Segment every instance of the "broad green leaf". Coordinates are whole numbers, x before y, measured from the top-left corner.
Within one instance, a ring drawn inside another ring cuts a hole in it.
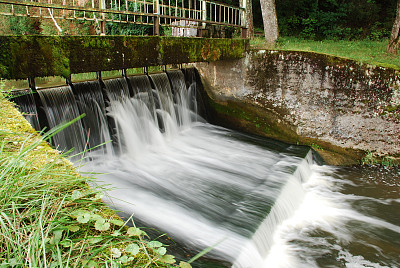
[[[118,248],[113,248],[112,247],[111,252],[113,258],[118,258],[120,257],[122,253],[121,252]]]
[[[157,241],[152,241],[147,243],[148,247],[153,248],[158,248],[163,246],[163,244],[161,242]]]
[[[53,231],[53,236],[50,240],[50,244],[53,245],[58,244],[60,241],[62,237],[63,230],[57,230]]]
[[[189,263],[182,261],[179,263],[179,267],[184,268],[192,268],[192,267]]]
[[[125,223],[121,220],[115,219],[111,219],[113,220],[110,220],[110,224],[111,223],[117,226],[121,226]]]
[[[166,250],[167,251],[165,247],[159,247],[161,248],[153,249],[154,251],[155,252],[162,256],[166,254]]]
[[[89,222],[91,218],[91,214],[89,213],[85,213],[85,214],[78,216],[77,219],[78,222],[83,224]]]
[[[124,264],[128,263],[129,259],[128,256],[124,255],[123,256],[119,258],[119,261],[123,264]]]
[[[144,232],[142,231],[138,228],[134,227],[130,227],[129,229],[128,227],[127,234],[127,235],[132,236],[141,236]]]
[[[80,230],[80,227],[77,225],[69,225],[71,226],[67,226],[67,229],[72,232],[76,232]]]
[[[134,256],[139,253],[140,249],[140,248],[137,244],[133,243],[131,244],[130,244],[126,247],[125,251],[129,253]]]
[[[76,191],[73,191],[71,198],[72,196],[72,200],[74,200],[82,197],[82,193],[78,190],[74,190]]]
[[[72,241],[68,240],[63,240],[60,242],[60,246],[61,244],[62,246],[67,248],[72,246]]]
[[[114,231],[111,235],[115,237],[123,235],[122,234],[119,230],[115,230],[117,231]]]
[[[110,227],[110,223],[108,222],[106,222],[106,220],[102,218],[103,219],[98,219],[95,224],[95,229],[99,231],[105,231],[109,229]]]
[[[80,210],[76,210],[71,213],[71,216],[76,217],[81,216],[85,214],[89,214],[88,213],[90,214],[90,212],[86,210],[84,210],[78,209]]]
[[[100,242],[103,241],[103,238],[99,237],[95,237],[89,240],[90,245],[91,244],[95,244]]]
[[[174,256],[172,255],[165,255],[163,256],[162,256],[161,260],[166,263],[170,264],[174,264],[176,261]]]
[[[97,193],[92,199],[92,200],[96,200],[100,199],[104,197],[104,194],[102,193]]]
[[[95,221],[105,219],[103,217],[97,214],[92,214],[91,217],[91,219]]]
[[[92,268],[97,268],[98,266],[98,265],[95,261],[91,260],[83,267]]]

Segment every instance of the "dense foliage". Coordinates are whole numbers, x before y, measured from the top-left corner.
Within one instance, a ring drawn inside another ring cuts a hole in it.
[[[366,39],[377,40],[389,36],[395,15],[396,9],[396,0],[299,0],[295,1],[289,0],[276,0],[277,12],[280,36],[295,36],[308,39],[322,40],[323,39],[344,39],[348,40],[359,39]],[[261,10],[259,4],[259,0],[253,0],[254,23],[256,27],[262,27],[262,21]]]

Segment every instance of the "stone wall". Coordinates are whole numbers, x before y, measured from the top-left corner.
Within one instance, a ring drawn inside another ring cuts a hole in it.
[[[9,79],[23,79],[36,77],[61,76],[67,78],[73,73],[79,73],[116,70],[161,65],[223,60],[242,58],[248,47],[248,39],[222,39],[200,38],[169,37],[151,36],[39,36],[0,36],[0,78]]]
[[[312,145],[331,163],[354,163],[368,151],[380,154],[400,155],[400,84],[399,71],[367,65],[327,55],[305,52],[273,51],[251,51],[241,60],[196,64],[214,107],[220,124],[232,127],[229,114],[238,115],[237,109],[243,108],[241,113],[247,116],[239,116],[242,123],[236,124],[236,128],[244,130],[250,125],[249,120],[258,126],[249,131],[258,134],[283,140],[288,142]],[[245,102],[246,106],[236,105]],[[231,108],[223,110],[221,106]]]

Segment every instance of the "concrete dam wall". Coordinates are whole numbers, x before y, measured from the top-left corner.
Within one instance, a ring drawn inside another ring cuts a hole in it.
[[[373,66],[331,56],[307,52],[300,52],[255,50],[248,53],[243,59],[196,64],[211,101],[211,109],[215,112],[214,120],[223,125],[240,129],[289,142],[312,145],[329,164],[354,164],[368,151],[383,155],[400,155],[400,83],[399,72],[392,69]]]

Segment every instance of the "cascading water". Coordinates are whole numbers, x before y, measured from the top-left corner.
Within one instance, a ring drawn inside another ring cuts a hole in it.
[[[219,261],[222,267],[228,263],[236,267],[398,267],[400,263],[400,218],[399,179],[387,181],[360,176],[360,170],[334,168],[315,164],[308,148],[290,145],[246,135],[206,123],[196,115],[194,101],[196,87],[191,83],[185,83],[182,73],[173,71],[161,75],[128,77],[130,90],[129,95],[120,82],[106,81],[106,114],[112,119],[118,152],[97,149],[90,152],[82,171],[94,171],[105,175],[98,175],[99,183],[110,185],[109,198],[105,202],[129,215],[133,213],[140,223],[166,233],[181,244],[195,252],[210,246],[215,248],[205,256]],[[66,105],[74,106],[69,87],[45,90],[40,93],[48,119],[62,117],[61,111],[67,110]],[[75,89],[86,96],[77,97],[79,109],[93,109],[97,112],[104,111],[99,89],[85,93]],[[373,192],[371,185],[381,185],[392,191]],[[90,127],[106,127],[110,125],[106,120],[99,120]],[[87,99],[96,100],[93,105],[82,105]],[[81,133],[79,127],[69,131]],[[364,190],[357,189],[356,185],[361,185]],[[88,137],[79,134],[84,141]],[[89,124],[82,121],[85,128]]]
[[[73,84],[73,90],[75,94],[78,107],[81,114],[85,114],[85,116],[82,120],[82,122],[88,142],[88,148],[94,148],[100,144],[104,144],[111,140],[111,137],[106,116],[106,107],[102,92],[101,84],[97,81],[90,81],[88,82],[77,83]],[[114,151],[110,143],[104,146],[100,148],[111,153]]]
[[[61,124],[71,121],[80,115],[76,101],[72,91],[69,86],[39,90],[38,91],[48,123],[50,128],[53,128]],[[56,134],[53,138],[54,139],[53,144],[55,144],[60,151],[64,151],[73,149],[77,152],[83,152],[87,147],[87,140],[81,122],[79,121],[69,127],[67,131],[62,131]]]
[[[31,89],[26,89],[28,90],[22,90],[14,91],[13,94],[13,100],[19,107],[19,108],[28,122],[31,124],[33,128],[39,130],[40,126],[38,118],[36,115],[38,114],[35,100]]]

